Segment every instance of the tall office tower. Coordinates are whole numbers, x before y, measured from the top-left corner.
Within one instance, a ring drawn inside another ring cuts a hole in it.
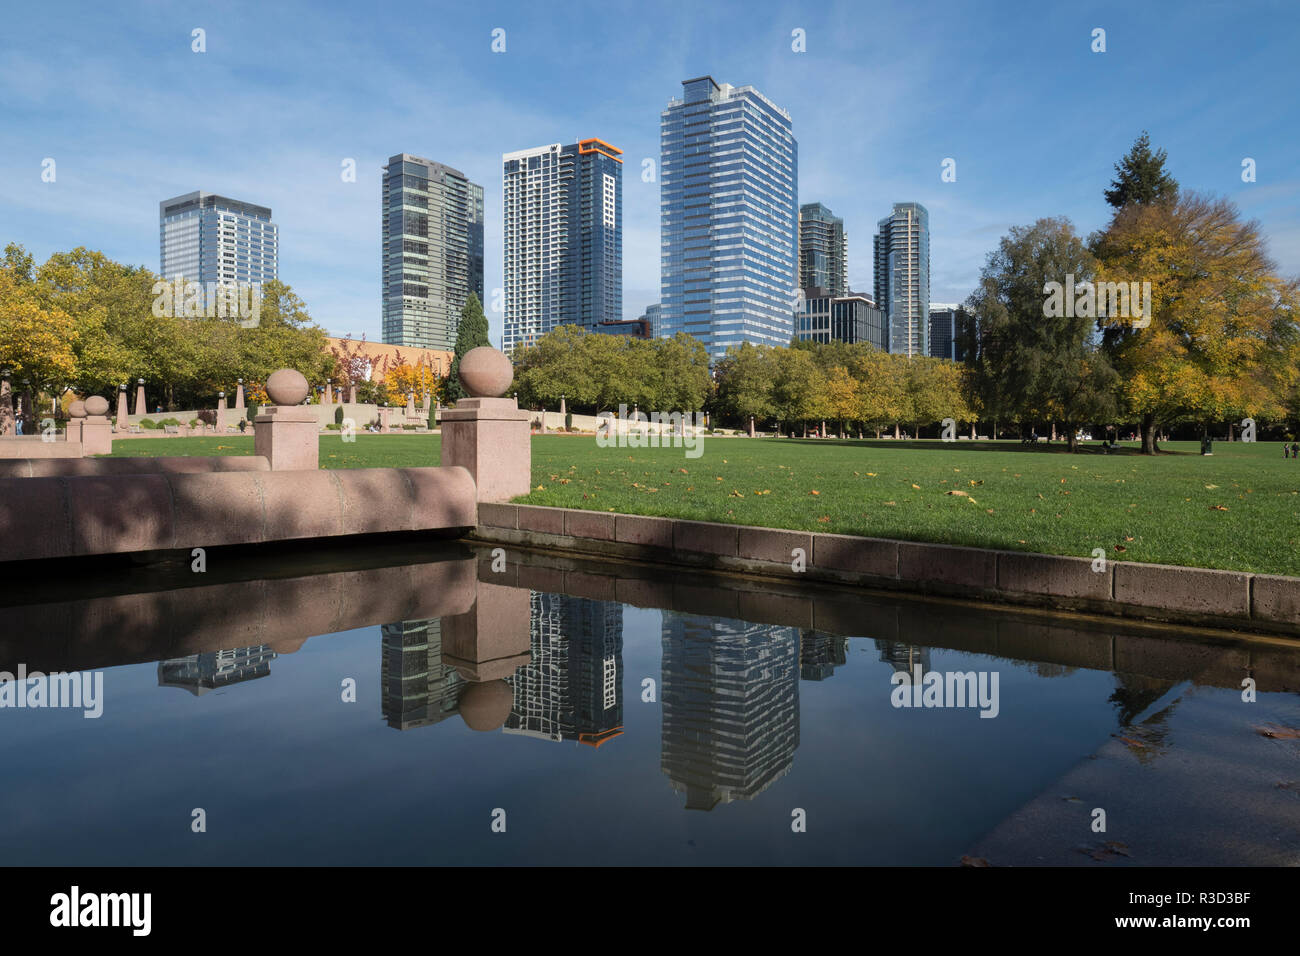
[[[815,288],[823,289],[833,297],[845,296],[848,292],[847,269],[847,242],[842,219],[834,216],[828,208],[819,202],[799,206],[799,221],[800,288]]]
[[[929,356],[959,361],[964,361],[964,352],[960,346],[959,337],[968,315],[960,305],[947,305],[935,304],[930,307],[929,318]]]
[[[705,76],[683,82],[683,98],[671,100],[661,115],[661,317],[654,335],[665,338],[684,331],[701,340],[713,361],[723,357],[728,347],[749,343],[776,346],[788,346],[794,333],[793,310],[798,280],[797,146],[790,116],[751,86],[734,87]]]
[[[664,611],[662,629],[662,722],[661,767],[675,791],[686,794],[686,809],[710,810],[719,803],[753,799],[790,770],[799,740],[800,637],[798,628],[757,624]]]
[[[530,660],[509,679],[514,691],[514,703],[504,732],[555,741],[572,740],[595,748],[623,733],[622,679],[623,618],[621,604],[534,591],[531,596]]]
[[[471,293],[484,298],[483,186],[470,182],[461,171],[411,154],[392,155],[384,171],[382,193],[382,280],[383,294],[382,339],[385,344],[453,351],[462,309]]]
[[[875,275],[875,300],[885,314],[888,327],[888,351],[913,357],[928,355],[929,281],[929,264],[930,241],[927,210],[918,203],[896,203],[890,216],[879,221],[874,243]]]
[[[569,145],[555,144],[503,154],[505,315],[503,348],[508,354],[515,346],[533,342],[560,324],[578,324],[591,331],[602,322],[622,321],[622,218],[621,201],[622,151],[599,139],[588,138]]]
[[[381,625],[381,682],[382,712],[390,727],[405,730],[438,723],[457,712],[460,695],[468,684],[455,669],[443,663],[441,618],[390,623]]]
[[[278,278],[278,228],[271,220],[272,213],[270,208],[200,191],[196,191],[160,202],[160,275],[167,279],[182,277],[190,281],[227,284],[241,282],[261,284]]]
[[[802,299],[795,314],[796,334],[799,339],[823,343],[841,341],[851,344],[867,342],[879,349],[885,350],[886,331],[883,313],[869,297],[852,293],[833,298],[814,286],[803,291],[809,295]]]

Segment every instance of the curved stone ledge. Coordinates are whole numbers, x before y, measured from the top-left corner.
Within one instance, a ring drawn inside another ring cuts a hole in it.
[[[218,472],[270,471],[269,462],[264,456],[153,457],[143,456],[126,458],[24,458],[0,460],[0,478],[26,478],[72,476],[98,476],[156,474],[194,474]]]
[[[666,563],[839,583],[1184,624],[1300,636],[1300,578],[1109,560],[1096,571],[1093,559],[682,520],[522,505],[480,504],[476,539]],[[796,570],[795,550],[804,550],[803,571]],[[615,534],[608,537],[611,517]]]
[[[340,535],[472,528],[476,522],[476,489],[468,471],[460,466],[296,472],[247,471],[0,478],[0,562],[251,544]]]

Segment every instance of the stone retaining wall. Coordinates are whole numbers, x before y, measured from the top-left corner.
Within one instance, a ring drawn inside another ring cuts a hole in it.
[[[470,529],[475,525],[476,487],[467,470],[457,467],[302,471],[247,471],[0,478],[0,562],[251,544],[358,534]]]
[[[1300,578],[1107,560],[1104,571],[1093,571],[1093,559],[974,548],[525,505],[479,503],[476,539],[674,564],[834,582],[1179,623],[1300,636]],[[803,571],[794,570],[797,552],[802,552]]]

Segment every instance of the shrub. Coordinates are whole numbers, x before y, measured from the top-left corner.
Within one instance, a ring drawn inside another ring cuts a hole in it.
[[[570,432],[573,431],[573,416],[571,412],[566,412],[565,419],[565,430]]]
[[[418,426],[410,424],[405,424],[402,426],[403,430],[417,430]]]
[[[193,418],[189,423],[190,427],[196,427],[202,423],[198,418]]]
[[[159,421],[158,427],[179,426],[182,424],[179,420],[173,417],[169,417]]]
[[[155,429],[159,427],[154,421],[148,418],[144,418],[138,423],[141,428],[146,429]]]
[[[341,430],[341,424],[334,423],[330,423],[325,426],[326,430],[337,431]]]
[[[341,426],[344,418],[344,410],[342,404],[341,404],[336,407],[334,415],[334,421],[336,425]]]
[[[200,409],[197,414],[198,420],[206,424],[215,425],[217,421],[217,418],[215,409]]]

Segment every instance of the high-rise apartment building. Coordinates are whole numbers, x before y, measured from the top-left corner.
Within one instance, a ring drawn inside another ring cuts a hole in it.
[[[918,203],[896,203],[890,216],[879,221],[874,243],[875,275],[875,298],[885,315],[888,327],[888,351],[910,356],[928,356],[929,308],[929,261],[930,241],[927,209]]]
[[[239,282],[258,284],[278,279],[278,227],[271,221],[272,213],[270,208],[201,191],[197,191],[160,202],[160,275],[166,279],[184,278],[193,282],[228,284]]]
[[[573,323],[593,331],[600,323],[622,321],[622,211],[621,207],[622,151],[599,139],[588,138],[569,145],[555,144],[503,154],[505,320],[503,349],[508,353],[518,345],[531,343],[560,324]]]
[[[798,277],[797,147],[789,114],[751,86],[733,87],[706,76],[684,81],[682,99],[672,99],[661,115],[661,315],[654,334],[665,338],[684,331],[701,340],[713,361],[745,342],[776,346],[788,345],[794,333],[793,308]]]
[[[847,266],[847,242],[842,219],[834,216],[826,206],[820,203],[809,203],[799,207],[799,253],[800,287],[806,289],[817,287],[824,289],[832,296],[842,296],[848,293]]]
[[[382,339],[385,344],[443,350],[454,349],[461,312],[471,292],[483,300],[483,186],[470,182],[463,172],[405,152],[391,157],[384,171],[382,193],[382,280],[383,294]]]

